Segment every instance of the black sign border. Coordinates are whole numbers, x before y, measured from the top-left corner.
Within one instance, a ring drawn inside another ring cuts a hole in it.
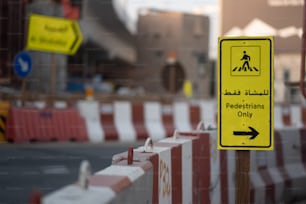
[[[273,76],[273,65],[272,46],[273,44],[270,38],[262,37],[264,38],[236,38],[228,37],[230,38],[226,38],[220,39],[219,44],[219,63],[218,67],[219,75],[219,104],[218,109],[219,107],[218,114],[218,134],[219,146],[225,149],[231,149],[233,150],[234,148],[239,149],[244,149],[248,148],[249,150],[254,149],[254,150],[262,148],[263,150],[272,148],[273,146],[272,138],[274,134],[274,128],[272,128],[274,120],[273,119],[272,121],[273,117],[272,103],[274,103],[273,98],[274,90],[270,95],[270,99],[269,104],[270,108],[269,115],[269,126],[270,130],[269,131],[270,135],[269,140],[269,145],[265,146],[260,146],[256,145],[252,146],[248,146],[226,145],[222,145],[222,141],[221,137],[222,133],[221,127],[221,123],[222,105],[221,107],[222,101],[222,70],[221,72],[222,64],[222,43],[225,41],[239,41],[248,40],[246,41],[254,40],[258,41],[260,40],[264,40],[264,41],[268,40],[270,44],[270,90],[272,90],[273,86],[273,80],[271,76]]]

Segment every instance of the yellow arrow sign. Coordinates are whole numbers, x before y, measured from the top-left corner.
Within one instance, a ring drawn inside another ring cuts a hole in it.
[[[30,50],[34,50],[50,52],[62,53],[72,55],[74,55],[78,49],[83,39],[79,26],[77,21],[60,18],[40,15],[36,14],[31,14],[29,20],[29,25],[26,48]]]
[[[273,37],[224,37],[219,38],[218,77],[218,149],[247,150],[273,150],[274,141],[274,122],[273,118],[274,108],[274,92],[273,85],[274,81],[273,72]]]

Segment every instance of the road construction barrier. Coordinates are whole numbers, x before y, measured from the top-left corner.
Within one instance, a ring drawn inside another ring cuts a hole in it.
[[[45,141],[55,140],[59,141],[76,140],[95,142],[114,141],[131,142],[143,140],[149,137],[156,141],[165,138],[170,137],[175,130],[182,131],[191,131],[196,128],[197,122],[202,120],[206,129],[216,129],[217,125],[216,103],[211,100],[204,101],[204,100],[186,102],[186,101],[168,103],[153,101],[140,102],[116,101],[108,103],[91,100],[77,101],[76,109],[69,106],[64,102],[55,102],[52,108],[42,101],[38,101],[19,108],[12,106],[14,110],[8,113],[19,123],[15,128],[10,127],[10,133],[12,132],[14,136],[8,135],[11,141],[19,141],[19,142],[32,140]],[[306,126],[306,107],[298,105],[280,105],[276,104],[274,108],[274,123],[276,129],[287,127],[300,128]],[[23,139],[14,139],[17,133],[19,135],[24,134]],[[77,129],[80,133],[71,133]],[[3,123],[1,127],[7,127]],[[10,124],[15,122],[10,120]],[[25,119],[30,117],[31,120]],[[62,127],[65,123],[66,127]],[[20,133],[17,131],[25,131]]]
[[[99,104],[97,101],[87,100],[85,101],[78,101],[77,103],[77,107],[80,114],[84,119],[85,120],[87,135],[88,133],[88,140],[94,142],[99,142],[104,141],[105,134],[104,133],[101,126],[99,111]]]
[[[0,100],[0,142],[6,142],[6,122],[8,115],[10,105],[9,102],[1,102]]]
[[[43,202],[47,204],[60,203],[155,203],[218,203],[220,195],[217,190],[212,193],[212,184],[218,184],[219,169],[218,153],[216,147],[216,132],[209,133],[200,131],[189,134],[182,133],[183,137],[176,134],[170,138],[165,138],[153,144],[151,138],[148,138],[145,145],[113,156],[113,160],[112,165],[88,177],[88,184],[86,189],[80,184],[85,182],[79,182],[76,184],[69,185],[44,197]],[[213,185],[214,190],[221,187]],[[211,154],[214,155],[212,160]]]
[[[7,121],[7,137],[8,141],[19,143],[21,142],[38,141],[42,142],[51,141],[87,141],[88,139],[84,120],[83,119],[75,108],[58,109],[50,108],[46,108],[40,109],[34,108],[20,107],[22,108],[15,107],[11,107],[9,111],[9,115]]]
[[[251,203],[290,203],[299,200],[305,200],[306,186],[306,173],[305,169],[306,147],[305,139],[306,135],[306,130],[302,128],[284,128],[275,130],[275,151],[251,151],[251,164],[250,171],[251,195],[250,193]],[[220,151],[220,168],[224,172],[220,174],[221,190],[221,203],[235,203],[235,151]]]
[[[145,145],[113,156],[113,161],[111,166],[89,177],[89,187],[87,191],[81,191],[78,184],[74,184],[46,196],[47,203],[56,203],[59,198],[64,199],[66,203],[73,203],[79,199],[87,203],[92,198],[94,203],[120,203],[124,200],[135,204],[140,198],[133,193],[143,196],[141,202],[152,203],[235,203],[235,172],[236,162],[235,151],[217,151],[217,136],[216,131],[208,131],[198,130],[193,131],[181,132],[176,131],[173,137],[163,139],[153,142],[151,138],[147,139]],[[305,168],[306,156],[306,128],[289,128],[275,129],[275,151],[251,151],[250,158],[250,183],[251,187],[250,198],[251,203],[291,203],[295,201],[306,199],[306,172]],[[134,167],[143,165],[148,168],[141,167],[143,173],[131,182],[118,181],[116,177],[124,178],[135,175],[138,170],[130,170]],[[107,201],[103,200],[105,197],[94,191],[93,186],[100,188],[105,187],[114,189],[107,194]],[[122,188],[116,191],[117,181]],[[145,181],[137,182],[143,175]],[[140,192],[145,189],[146,193]]]
[[[305,162],[306,154],[305,150],[306,146],[305,140],[306,134],[306,130],[297,128],[286,128],[275,131],[275,151],[254,152],[251,156],[252,166],[255,166],[257,170],[257,177],[253,176],[252,183],[254,190],[252,193],[252,198],[258,201],[255,203],[260,203],[258,198],[265,198],[264,201],[272,203],[281,203],[279,202],[289,203],[295,200],[305,199],[306,187],[306,179]]]
[[[91,203],[89,204],[116,203],[137,203],[135,204],[151,203],[152,193],[151,189],[152,185],[152,180],[153,168],[151,162],[147,161],[135,161],[130,166],[125,159],[115,164],[114,164],[86,178],[87,180],[86,185],[82,185],[82,180],[74,184],[69,185],[44,197],[42,201],[43,204],[56,204],[63,203],[84,204]]]
[[[148,145],[134,149],[134,159],[150,161],[153,165],[153,179],[152,198],[151,203],[209,203],[211,198],[210,191],[210,184],[216,177],[218,175],[216,171],[211,171],[214,167],[217,161],[210,162],[209,152],[216,148],[216,146],[209,146],[215,138],[215,134],[211,134],[203,132],[198,132],[188,136],[176,136],[163,139],[154,144]],[[126,152],[112,156],[114,164],[122,158],[128,158],[128,152]],[[213,176],[210,176],[212,172]]]
[[[212,102],[199,103],[195,102],[190,103],[186,102],[165,103],[157,102],[139,102],[117,101],[110,103],[98,103],[97,101],[87,100],[77,102],[78,109],[81,115],[85,120],[87,133],[91,142],[112,141],[125,141],[130,142],[144,140],[149,137],[155,140],[157,140],[171,136],[176,128],[181,131],[190,131],[196,127],[198,121],[203,120],[215,127],[216,122],[213,109],[206,109],[204,114],[202,108],[210,103],[210,108],[214,107]],[[208,121],[213,120],[212,123]]]
[[[89,138],[90,141],[107,141],[111,140],[120,141],[133,141],[144,140],[148,137],[157,140],[171,136],[175,130],[182,131],[192,131],[196,126],[199,120],[204,122],[205,128],[216,129],[217,125],[217,109],[215,101],[211,100],[200,100],[189,102],[173,102],[169,103],[153,101],[141,102],[117,101],[109,103],[99,103],[91,101],[81,101],[83,110],[89,109],[93,113],[88,113],[79,109],[86,121]],[[276,104],[274,108],[275,128],[291,127],[300,128],[306,126],[306,107],[298,105],[288,105]],[[98,120],[97,113],[101,114]]]
[[[274,110],[274,112],[275,128],[292,127],[298,128],[302,127],[306,125],[306,107],[300,105],[296,105],[292,104],[294,105],[275,105]]]

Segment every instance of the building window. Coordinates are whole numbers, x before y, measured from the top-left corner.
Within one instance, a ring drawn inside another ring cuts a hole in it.
[[[283,78],[284,82],[288,82],[290,79],[290,72],[288,68],[285,68],[283,72]]]
[[[300,94],[299,94],[300,92],[298,87],[291,87],[290,90],[290,95],[291,103],[295,103],[295,104],[300,102]]]

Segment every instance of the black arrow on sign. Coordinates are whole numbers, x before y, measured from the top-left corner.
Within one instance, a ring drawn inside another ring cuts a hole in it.
[[[251,136],[250,138],[251,140],[256,138],[257,136],[258,134],[259,136],[259,132],[254,129],[255,128],[250,127],[248,128],[252,131],[233,131],[233,134],[236,136]]]
[[[78,30],[76,26],[77,26],[76,23],[71,23],[71,26],[73,31],[75,35],[75,38],[72,44],[71,45],[70,50],[72,51],[74,48],[79,39]]]

